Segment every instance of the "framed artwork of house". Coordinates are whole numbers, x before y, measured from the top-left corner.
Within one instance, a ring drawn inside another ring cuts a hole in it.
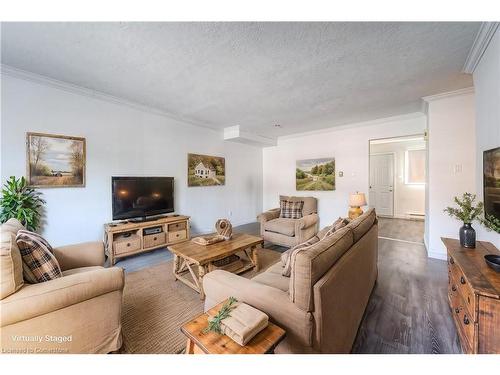
[[[26,138],[27,172],[27,179],[30,186],[42,188],[61,187],[85,187],[86,153],[86,138],[68,136],[28,132]]]
[[[194,154],[189,153],[188,156],[188,187],[201,186],[219,186],[225,184],[225,159],[222,157]]]

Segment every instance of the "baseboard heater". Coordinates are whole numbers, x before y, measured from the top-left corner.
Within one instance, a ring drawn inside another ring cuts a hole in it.
[[[425,214],[423,213],[411,212],[409,212],[407,213],[408,217],[416,219],[424,220],[425,218]]]

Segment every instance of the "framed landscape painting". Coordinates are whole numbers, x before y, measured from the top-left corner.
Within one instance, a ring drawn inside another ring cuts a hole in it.
[[[85,138],[28,132],[26,141],[27,147],[27,178],[30,186],[43,188],[56,187],[85,187],[85,172],[86,144]]]
[[[308,190],[331,191],[335,190],[335,158],[320,158],[318,159],[297,160],[296,165],[296,190],[301,191]]]
[[[484,208],[486,216],[492,216],[500,220],[500,147],[484,151],[483,156],[483,173],[484,177],[483,181],[484,185]]]
[[[194,154],[188,154],[188,187],[203,186],[219,186],[225,184],[225,159],[222,157]]]

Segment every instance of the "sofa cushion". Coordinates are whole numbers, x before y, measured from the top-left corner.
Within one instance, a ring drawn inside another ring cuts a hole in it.
[[[278,233],[286,235],[292,238],[295,234],[295,220],[286,218],[279,218],[267,222],[264,224],[264,228],[266,231]]]
[[[285,196],[281,196],[280,194],[280,201],[284,200],[291,201],[303,201],[304,203],[302,214],[304,216],[314,213],[317,213],[317,199],[314,197],[307,197]]]
[[[48,281],[61,277],[62,273],[58,262],[53,254],[53,250],[49,243],[41,236],[36,233],[24,230],[21,230],[17,232],[16,241],[20,251],[23,260],[24,276],[27,281],[31,283],[36,283]]]
[[[291,271],[289,292],[291,301],[299,308],[306,311],[313,311],[312,287],[336,262],[353,244],[353,231],[348,227],[344,227],[309,247],[304,250],[294,251],[291,256]]]
[[[272,270],[268,269],[268,270],[255,276],[252,280],[261,284],[269,286],[283,291],[288,292],[290,284],[289,282],[289,278],[275,272],[277,270]],[[279,261],[277,264],[279,265]]]
[[[370,228],[372,227],[376,220],[376,215],[375,210],[376,209],[372,208],[355,219],[350,222],[347,226],[353,230],[354,238],[354,242],[356,242],[367,233]]]
[[[304,205],[304,201],[293,201],[281,200],[280,203],[280,218],[300,219],[303,215],[302,214],[303,207]]]
[[[0,300],[14,293],[22,287],[24,283],[22,265],[22,261],[19,249],[16,244],[15,235],[8,226],[4,229],[4,223],[0,230]]]
[[[297,245],[291,249],[290,250],[286,259],[285,265],[283,267],[282,271],[282,275],[286,277],[290,277],[291,269],[291,256],[292,258],[294,252],[299,251],[307,251],[307,248],[309,248],[314,244],[319,241],[318,237],[314,236],[314,237],[307,241],[302,243],[302,244]]]

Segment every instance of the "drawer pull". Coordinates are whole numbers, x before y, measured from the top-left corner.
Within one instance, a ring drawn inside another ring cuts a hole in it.
[[[456,291],[457,289],[455,285],[452,286],[452,291]]]
[[[455,313],[458,314],[459,314],[460,310],[459,308],[455,308]]]
[[[470,323],[469,318],[465,315],[464,314],[464,319],[463,321],[465,325],[468,325]]]
[[[449,260],[450,264],[454,264],[454,260],[451,256]]]
[[[463,276],[461,276],[460,281],[461,284],[465,284],[466,282]]]
[[[156,241],[157,239],[157,237],[154,237],[153,240]]]
[[[130,247],[131,245],[131,243],[127,243],[127,247]]]

